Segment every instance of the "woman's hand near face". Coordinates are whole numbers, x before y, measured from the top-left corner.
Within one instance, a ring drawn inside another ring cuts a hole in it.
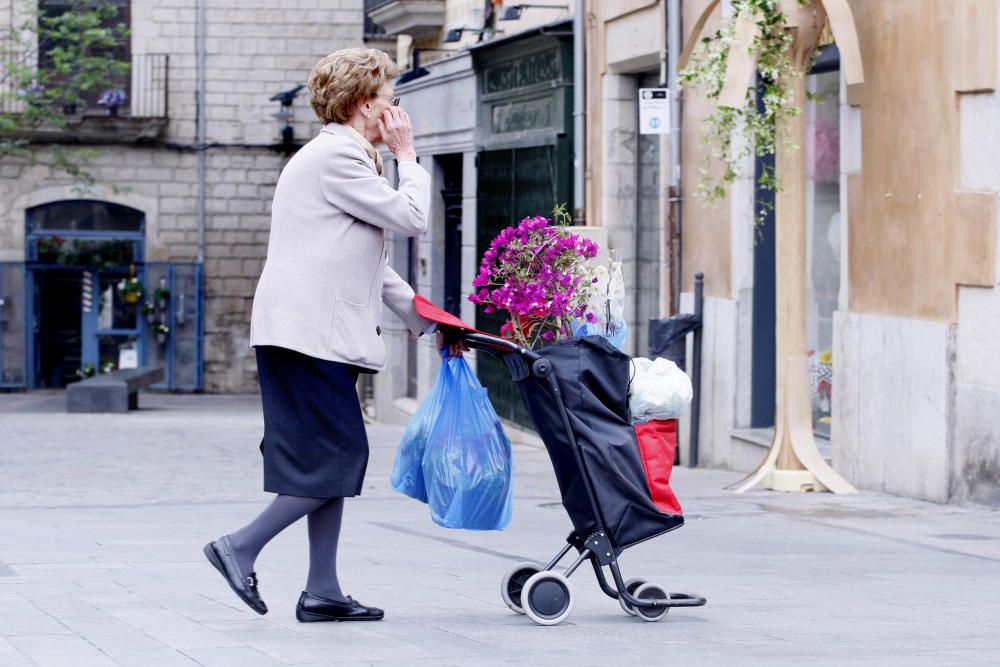
[[[384,142],[399,161],[416,160],[416,154],[414,146],[412,125],[406,112],[397,105],[386,109],[378,120],[378,124]]]

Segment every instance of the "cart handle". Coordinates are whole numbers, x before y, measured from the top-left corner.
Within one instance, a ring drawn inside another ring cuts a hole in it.
[[[487,334],[456,329],[455,338],[463,342],[470,348],[484,351],[499,356],[512,353],[518,354],[531,363],[541,358],[538,354],[511,341],[495,336]]]

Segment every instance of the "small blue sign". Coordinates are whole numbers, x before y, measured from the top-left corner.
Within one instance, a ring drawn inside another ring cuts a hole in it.
[[[670,115],[669,102],[670,98],[668,89],[662,88],[640,88],[639,92],[638,101],[640,128],[641,134],[668,134],[670,130]]]

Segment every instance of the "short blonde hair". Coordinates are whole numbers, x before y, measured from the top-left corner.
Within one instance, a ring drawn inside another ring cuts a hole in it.
[[[385,52],[370,48],[350,48],[337,51],[320,60],[313,68],[307,83],[312,108],[321,121],[343,123],[347,122],[358,104],[374,97],[385,82],[399,75],[398,68]]]

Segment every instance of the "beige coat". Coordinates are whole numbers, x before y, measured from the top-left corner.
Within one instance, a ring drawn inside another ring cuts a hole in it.
[[[290,159],[280,175],[275,192],[266,261],[254,297],[251,325],[251,345],[270,345],[288,348],[316,358],[343,362],[378,371],[386,365],[386,355],[381,331],[383,302],[417,335],[432,323],[414,312],[412,288],[387,264],[385,230],[410,237],[420,235],[426,230],[430,192],[430,176],[417,162],[399,162],[399,188],[394,190],[386,179],[376,173],[374,163],[347,126],[331,123]]]

